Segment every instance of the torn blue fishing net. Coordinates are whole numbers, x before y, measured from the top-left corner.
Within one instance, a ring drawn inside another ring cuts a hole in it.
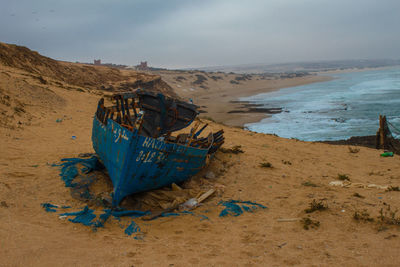
[[[66,187],[72,188],[72,194],[77,195],[81,198],[86,199],[92,199],[93,197],[89,191],[89,187],[93,179],[88,175],[91,171],[103,168],[97,156],[94,155],[89,158],[67,158],[61,159],[62,163],[60,164],[52,164],[52,166],[61,167],[60,176],[64,182]],[[66,212],[59,214],[61,216],[74,217],[67,219],[74,223],[80,223],[87,226],[91,226],[94,230],[100,227],[103,227],[107,220],[112,216],[119,221],[121,216],[122,217],[136,218],[151,214],[150,211],[142,212],[144,211],[128,210],[120,209],[118,210],[104,209],[102,214],[97,217],[93,210],[86,206],[81,210],[74,212]],[[189,214],[200,217],[200,220],[208,220],[208,216],[194,214],[193,212],[185,211],[177,213],[172,212],[168,213],[163,213],[161,217],[177,216]],[[126,234],[131,235],[134,233],[140,232],[140,228],[133,220],[125,230]],[[56,212],[59,207],[48,203],[42,203],[43,208],[48,212]],[[68,206],[63,206],[62,209],[71,208]]]
[[[94,210],[89,208],[90,207],[86,206],[82,210],[73,212],[66,212],[59,214],[60,217],[64,216],[69,217],[74,217],[67,220],[74,223],[80,223],[86,226],[90,226],[94,230],[100,227],[104,227],[105,222],[112,216],[118,220],[122,217],[137,218],[152,214],[150,211],[127,210],[123,209],[114,210],[110,209],[103,209],[103,213],[98,216],[94,214]],[[207,216],[203,215],[199,215],[194,213],[190,211],[184,211],[175,213],[173,212],[168,213],[164,213],[160,216],[164,217],[186,215],[192,215],[200,218],[200,220],[210,220]],[[125,228],[125,234],[129,235],[141,233],[141,228],[132,220],[130,224]],[[48,212],[57,212],[59,206],[48,203],[42,203],[41,206]],[[144,235],[135,235],[133,239],[142,239]],[[62,206],[61,209],[69,209],[69,206]]]
[[[63,213],[59,216],[75,216],[74,220],[73,218],[68,220],[75,223],[81,223],[88,226],[92,226],[96,228],[103,227],[105,223],[111,215],[117,218],[122,217],[138,218],[150,214],[150,211],[146,212],[133,210],[118,210],[104,209],[102,214],[97,218],[99,219],[94,221],[94,219],[98,217],[94,214],[93,215],[94,210],[88,208],[86,205],[83,210],[77,212]]]
[[[227,201],[222,201],[217,204],[226,207],[220,212],[219,216],[221,217],[225,217],[229,215],[235,216],[239,216],[243,214],[244,211],[248,212],[252,212],[257,209],[259,208],[266,209],[267,207],[261,204],[249,201],[231,200]]]
[[[92,226],[95,222],[92,220],[96,218],[96,215],[94,214],[93,213],[94,210],[88,208],[88,206],[85,206],[83,210],[77,212],[63,213],[59,215],[62,216],[75,216],[75,218],[71,219],[67,219],[70,221],[74,223],[81,223],[84,225],[88,226]]]
[[[55,164],[51,165],[61,167],[60,176],[64,182],[66,187],[69,187],[73,189],[71,192],[74,196],[80,199],[86,199],[84,200],[92,199],[93,197],[89,189],[90,184],[95,180],[90,175],[85,175],[87,174],[94,170],[101,169],[101,165],[97,156],[93,156],[89,158],[67,158],[61,159],[62,163],[60,164]],[[81,174],[86,174],[82,176]]]
[[[85,174],[89,173],[90,172],[99,168],[99,161],[97,157],[93,156],[87,159],[77,158],[67,158],[61,159],[62,163],[55,166],[61,166],[61,171],[60,175],[65,184],[66,187],[74,187],[75,185],[73,182],[74,178],[79,175],[79,170],[78,172],[77,164],[81,165],[80,171]]]
[[[118,219],[121,217],[125,217],[136,218],[151,214],[151,212],[149,211],[126,210],[120,209],[118,210],[104,209],[102,214],[99,215],[96,221],[97,215],[93,213],[95,212],[86,205],[82,210],[74,212],[65,212],[58,215],[61,216],[74,217],[67,219],[71,222],[76,223],[80,223],[87,226],[91,226],[95,230],[100,227],[104,227],[105,222],[112,216]],[[132,221],[125,230],[125,233],[130,236],[134,233],[138,233],[142,231],[139,226],[133,221]],[[41,206],[48,212],[57,212],[58,206],[48,203],[42,203]],[[71,207],[66,206],[62,206],[63,210]],[[140,238],[134,237],[136,239]]]
[[[54,212],[58,211],[55,209],[59,207],[58,206],[48,203],[42,203],[41,205],[46,211],[47,212]]]
[[[41,203],[41,205],[46,211],[47,212],[56,212],[59,207],[59,206],[51,204],[52,203]],[[62,209],[66,209],[70,208],[70,206],[61,206]]]
[[[125,230],[125,234],[129,235],[130,236],[134,233],[142,232],[141,231],[141,230],[139,226],[138,226],[133,220]]]

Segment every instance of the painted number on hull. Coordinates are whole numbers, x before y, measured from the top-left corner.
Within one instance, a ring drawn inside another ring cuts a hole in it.
[[[143,161],[141,162],[146,163],[152,162],[155,160],[158,162],[163,160],[165,157],[165,155],[161,152],[153,152],[149,151],[149,152],[140,151],[139,154],[136,159],[137,163],[139,161]]]

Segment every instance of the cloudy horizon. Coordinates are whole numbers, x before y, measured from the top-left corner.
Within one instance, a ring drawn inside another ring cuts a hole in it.
[[[104,62],[129,65],[135,65],[142,61],[148,61],[151,66],[174,68],[181,68],[254,64],[272,64],[289,62],[355,59],[400,59],[400,36],[398,26],[400,22],[400,1],[382,0],[329,1],[325,0],[273,0],[267,1],[255,0],[247,2],[233,0],[205,1],[162,0],[118,1],[91,0],[81,1],[74,0],[54,2],[50,0],[29,1],[25,0],[3,0],[0,12],[0,41],[25,46],[42,54],[59,60],[89,62],[99,58]]]

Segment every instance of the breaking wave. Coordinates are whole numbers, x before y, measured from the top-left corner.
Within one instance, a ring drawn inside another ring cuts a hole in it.
[[[378,128],[379,114],[386,115],[390,122],[400,129],[400,68],[393,68],[389,69],[337,74],[334,79],[330,81],[282,89],[275,92],[261,94],[239,99],[241,100],[261,104],[266,108],[282,108],[284,112],[272,116],[257,123],[246,124],[246,127],[250,130],[263,133],[272,133],[285,138],[295,138],[307,141],[334,140],[348,139],[352,136],[374,135]]]

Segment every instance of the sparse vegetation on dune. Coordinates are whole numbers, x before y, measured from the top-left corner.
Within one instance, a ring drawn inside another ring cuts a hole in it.
[[[309,204],[309,208],[305,209],[304,211],[307,213],[312,213],[316,211],[323,211],[328,209],[328,207],[326,203],[323,203],[323,201],[318,201],[318,203],[315,199],[310,203]]]

